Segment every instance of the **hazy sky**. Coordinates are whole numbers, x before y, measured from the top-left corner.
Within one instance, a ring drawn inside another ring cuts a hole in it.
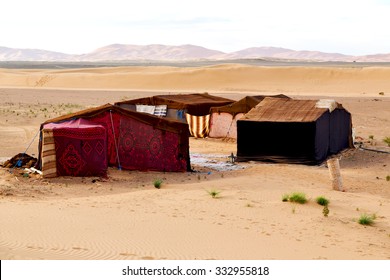
[[[390,0],[211,0],[67,0],[60,1],[50,0],[0,0],[0,46],[18,48],[36,48],[78,54],[89,52],[106,45],[115,43],[143,45],[148,44],[161,44],[172,45],[193,44],[228,52],[256,46],[271,46],[289,48],[297,50],[315,50],[356,55],[383,53],[390,53]]]

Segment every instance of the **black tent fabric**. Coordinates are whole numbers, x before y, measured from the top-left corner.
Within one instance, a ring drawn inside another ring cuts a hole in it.
[[[319,108],[317,100],[301,100],[266,98],[253,109],[243,118],[237,121],[237,161],[247,161],[251,160],[272,162],[289,163],[295,163],[311,165],[319,164],[331,155],[336,154],[345,149],[353,147],[352,142],[352,129],[351,114],[343,108],[340,104],[334,103],[335,108]]]
[[[348,147],[353,147],[353,143],[351,133],[352,135],[352,129],[351,114],[343,108],[337,108],[331,113],[330,118],[331,116],[330,123],[330,154],[336,154],[340,151]]]

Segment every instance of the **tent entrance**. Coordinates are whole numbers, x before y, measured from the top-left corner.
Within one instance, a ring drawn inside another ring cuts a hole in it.
[[[107,134],[106,129],[102,126],[83,119],[78,119],[57,124],[53,123],[45,125],[43,129],[43,146],[42,159],[44,164],[47,168],[42,170],[45,177],[64,176],[106,176],[108,164],[107,161]]]

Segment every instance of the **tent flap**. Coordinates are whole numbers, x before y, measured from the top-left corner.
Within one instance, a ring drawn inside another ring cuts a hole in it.
[[[44,126],[44,160],[43,164],[45,167],[43,171],[45,177],[53,177],[54,175],[63,176],[106,176],[107,166],[107,136],[106,129],[102,126],[83,119],[72,120],[58,124],[49,124]]]
[[[189,126],[189,128],[190,134],[196,138],[204,138],[208,136],[210,128],[209,124],[210,122],[210,115],[200,116],[195,116],[188,114],[186,114],[186,119]]]

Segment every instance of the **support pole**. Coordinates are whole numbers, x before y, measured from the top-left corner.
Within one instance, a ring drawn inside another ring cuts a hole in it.
[[[328,160],[327,159],[327,163],[330,174],[332,185],[333,190],[340,191],[344,191],[342,184],[342,180],[340,172],[339,158],[332,158]]]

